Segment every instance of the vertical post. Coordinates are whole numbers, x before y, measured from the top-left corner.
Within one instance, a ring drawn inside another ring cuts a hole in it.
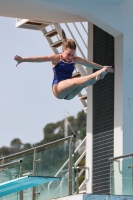
[[[93,87],[87,87],[87,121],[86,134],[87,138],[86,143],[86,161],[85,166],[90,168],[90,174],[88,174],[88,171],[86,171],[85,176],[87,181],[88,178],[87,178],[89,175],[89,181],[86,182],[86,193],[93,193],[93,159]],[[93,61],[93,24],[90,22],[88,22],[88,60]],[[93,72],[91,68],[87,68],[88,74],[91,74]]]
[[[35,177],[36,173],[36,149],[34,149],[33,162],[33,174]],[[33,187],[32,192],[32,200],[35,200],[36,196],[35,197],[36,193],[36,187]]]
[[[78,195],[79,193],[79,175],[78,168],[76,168],[76,189]]]
[[[114,157],[116,157],[124,154],[124,148],[127,146],[131,147],[130,146],[130,144],[128,145],[124,145],[129,143],[128,137],[126,135],[125,142],[124,144],[124,135],[125,135],[129,134],[125,131],[124,124],[125,123],[124,116],[127,116],[126,110],[130,110],[125,107],[127,106],[123,106],[125,101],[124,94],[125,96],[124,92],[125,88],[124,81],[125,74],[123,70],[124,70],[124,66],[128,66],[126,62],[124,60],[124,43],[123,45],[125,38],[123,34],[116,37],[115,38],[115,63],[116,69],[115,67],[114,81],[115,85],[114,86],[114,111]],[[123,189],[122,182],[122,175],[119,171],[118,162],[114,162],[114,183],[115,181],[114,188],[114,192],[116,192],[120,194],[122,194]],[[122,165],[120,165],[121,167],[122,170]],[[126,78],[126,82],[128,81]],[[130,140],[131,141],[132,141],[131,137]],[[126,60],[128,61],[127,57]]]
[[[4,157],[2,160],[2,165],[4,165]]]
[[[69,156],[68,169],[68,194],[69,196],[72,195],[72,142],[73,138],[71,136],[69,143]]]
[[[66,111],[65,113],[64,126],[64,137],[67,137],[68,135],[68,118],[67,120],[68,113]],[[68,141],[65,141],[64,144],[64,150],[66,150],[66,147],[68,143]]]
[[[20,177],[22,177],[22,160],[20,160]],[[23,200],[23,191],[20,191],[20,200]]]
[[[4,157],[2,160],[2,165],[4,165]],[[1,182],[3,182],[3,176],[2,174]],[[4,166],[2,169],[3,172],[4,168]]]

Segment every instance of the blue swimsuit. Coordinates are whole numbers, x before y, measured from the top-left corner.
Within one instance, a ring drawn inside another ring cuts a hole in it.
[[[69,79],[72,78],[72,74],[74,70],[75,66],[73,59],[71,63],[64,62],[64,61],[60,59],[59,63],[53,67],[54,76],[52,84],[52,86],[57,83],[63,80]]]

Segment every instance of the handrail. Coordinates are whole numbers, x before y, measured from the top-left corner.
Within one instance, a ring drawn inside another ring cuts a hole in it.
[[[33,150],[34,153],[34,150],[39,151],[46,148],[50,146],[52,146],[56,144],[70,139],[76,136],[74,135],[72,135],[67,137],[54,141],[55,142],[51,142],[43,145],[38,146],[24,151],[17,153],[7,156],[0,158],[0,161],[10,158],[14,158],[19,156],[26,155],[30,154]]]
[[[109,158],[110,163],[111,162],[118,159],[128,157],[133,156],[133,152],[132,154],[127,154],[125,155],[112,158]]]
[[[58,176],[58,175],[62,170],[68,163],[69,161],[69,157],[66,161],[58,171],[54,176]],[[76,149],[75,148],[74,155],[76,153],[82,144],[83,144],[87,137],[85,137]],[[81,160],[80,159],[80,161],[81,161]]]
[[[54,176],[55,176],[55,177],[59,175],[59,174],[62,170],[69,162],[69,157],[66,161]],[[78,146],[75,150],[74,153],[74,155],[85,141],[87,137],[87,135]],[[76,165],[78,165],[79,161],[80,162],[85,155],[86,151],[86,149],[79,158],[78,161],[78,163],[76,161]],[[48,185],[48,191],[50,189],[50,185],[53,183],[51,181]],[[62,179],[60,184],[62,184],[63,179]],[[68,172],[67,172],[65,176],[68,175]],[[75,165],[74,164],[74,166],[75,166]],[[82,166],[82,168],[83,168],[83,167]],[[84,168],[84,170],[85,170],[85,169]]]
[[[22,162],[22,160],[18,160],[18,161],[11,162],[6,164],[0,165],[0,169],[6,167],[16,164],[18,164]]]

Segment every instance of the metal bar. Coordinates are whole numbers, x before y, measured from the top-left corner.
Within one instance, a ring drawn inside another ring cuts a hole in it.
[[[21,178],[23,173],[22,164],[22,160],[20,160],[20,176]],[[23,191],[20,191],[20,200],[23,200]]]
[[[0,164],[0,169],[6,167],[16,164],[19,164],[20,163],[20,159],[19,161],[16,161],[9,163],[1,165]]]
[[[118,159],[128,157],[133,156],[133,152],[132,154],[127,154],[125,155],[112,158],[109,158],[110,163],[111,162]]]
[[[68,164],[69,160],[68,158],[67,160],[59,170],[55,175],[55,177],[61,172],[64,167]]]
[[[67,160],[62,166],[59,170],[55,175],[55,177],[58,176],[58,175],[67,164],[68,164],[69,160],[68,158]],[[77,152],[81,145],[85,142],[86,138],[87,137],[85,137],[80,144],[76,149],[74,152],[74,154]],[[87,166],[86,168],[88,169]],[[50,182],[49,185],[51,184]],[[78,164],[78,163],[77,162],[77,164]],[[85,168],[85,167],[84,166],[84,168]]]
[[[33,162],[33,174],[35,177],[36,173],[36,149],[34,149],[34,153]],[[32,200],[35,200],[36,198],[36,187],[33,187],[32,192]]]
[[[81,38],[83,42],[86,47],[87,48],[88,48],[81,34],[77,28],[78,27],[74,24],[76,23],[73,23],[75,28],[76,28],[77,31]]]
[[[6,156],[2,158],[0,158],[0,161],[10,158],[13,158],[24,155],[27,155],[34,151],[36,148],[36,150],[40,150],[50,146],[55,145],[58,143],[68,140],[73,137],[75,137],[75,135],[71,135],[73,136],[69,136],[65,138],[60,139],[56,141],[52,142],[39,146],[38,146],[34,148],[29,149],[21,152],[17,153],[7,156]]]
[[[83,173],[84,171],[85,173],[85,169],[81,169],[78,175],[80,177]]]
[[[80,170],[84,169],[82,170],[88,170],[89,168],[90,167],[82,166],[77,166],[76,169],[82,169]]]
[[[80,51],[80,52],[85,60],[86,58],[78,43],[72,32],[67,24],[65,24],[67,27],[69,31],[74,39],[74,41],[75,41],[77,46]]]
[[[81,185],[85,183],[86,180],[85,179],[83,183],[82,181],[82,183],[79,187],[79,178],[83,173],[85,170],[89,170],[89,167],[82,166],[78,166],[74,169],[76,169],[76,180],[75,178],[76,184],[76,190],[78,195],[80,190]],[[81,171],[80,172],[77,170],[81,169]],[[89,178],[88,177],[88,179],[89,179]]]
[[[80,172],[78,174],[78,178],[82,175],[85,170],[86,169],[84,169],[80,170]],[[77,180],[77,175],[75,178],[75,183]],[[80,169],[76,167],[76,170]]]
[[[80,190],[85,183],[86,185],[86,180],[84,180],[79,187],[79,192]]]
[[[80,147],[84,142],[86,140],[87,136],[86,136],[79,145],[76,149],[75,148],[74,154],[77,152]]]
[[[76,179],[77,177],[76,182],[76,189],[78,195],[79,193],[79,177],[78,168],[76,168]]]
[[[69,157],[68,170],[68,194],[69,196],[72,195],[72,138],[70,139],[69,148]]]
[[[86,106],[87,108],[87,104],[85,100],[81,99],[80,100],[82,103],[85,109]],[[78,97],[82,97],[81,91],[79,94],[78,92]]]
[[[75,167],[76,167],[85,155],[86,154],[86,150],[85,150],[78,159],[75,163]]]
[[[81,24],[86,33],[87,34],[88,34],[82,22],[81,23]]]

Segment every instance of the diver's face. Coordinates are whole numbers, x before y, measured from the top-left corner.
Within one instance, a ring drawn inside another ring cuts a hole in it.
[[[66,48],[68,49],[62,50],[62,54],[63,58],[66,62],[71,62],[74,56],[75,52],[75,51],[76,50],[72,49]]]

